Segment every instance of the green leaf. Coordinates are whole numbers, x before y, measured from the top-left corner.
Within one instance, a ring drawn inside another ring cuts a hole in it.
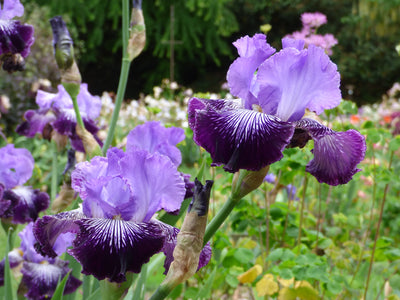
[[[270,261],[276,261],[280,260],[283,254],[283,248],[277,248],[270,252],[270,253],[267,258]]]
[[[250,262],[254,259],[254,255],[252,251],[248,249],[244,248],[240,248],[236,250],[234,254],[235,259],[239,261],[241,263],[245,264]]]
[[[71,272],[67,273],[59,284],[58,284],[56,289],[51,299],[54,300],[62,300],[63,298],[63,294],[66,283],[70,274],[70,273]]]
[[[217,266],[216,266],[205,283],[200,289],[199,287],[199,291],[194,299],[210,299],[212,289],[212,285],[214,281],[217,271]]]
[[[100,298],[101,292],[100,288],[98,288],[85,300],[96,300]]]
[[[226,278],[225,276],[225,280],[231,287],[236,288],[238,286],[239,282],[239,280],[234,276],[230,274],[227,274]]]
[[[5,299],[10,300],[16,300],[16,294],[14,290],[13,289],[13,283],[9,262],[8,254],[11,250],[11,245],[12,237],[14,230],[11,226],[8,230],[7,242],[5,259],[4,276],[4,285],[5,289],[4,293],[5,295]]]

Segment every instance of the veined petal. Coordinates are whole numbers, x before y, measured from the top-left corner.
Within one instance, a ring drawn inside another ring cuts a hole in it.
[[[340,77],[335,64],[330,61],[329,57],[325,54],[323,49],[311,45],[308,49],[301,50],[291,47],[286,47],[263,63],[259,68],[257,75],[258,90],[255,91],[259,104],[265,113],[275,115],[285,121],[296,121],[301,119],[305,112],[306,108],[319,114],[325,109],[333,108],[339,104],[341,100],[340,83]]]
[[[251,105],[255,103],[255,97],[250,91],[250,86],[255,72],[262,62],[272,55],[276,51],[267,43],[265,34],[256,34],[251,38],[246,36],[239,39],[233,43],[237,49],[240,57],[233,62],[230,67],[227,74],[227,79],[228,85],[232,94],[237,97],[240,97],[243,101],[245,108],[251,109]]]
[[[210,153],[215,165],[225,164],[224,169],[230,172],[235,172],[240,169],[244,169],[256,171],[268,165],[281,159],[283,155],[282,151],[289,142],[294,132],[294,126],[287,122],[282,121],[277,117],[254,111],[243,109],[231,109],[229,105],[224,109],[217,110],[212,107],[213,100],[200,99],[196,99],[189,103],[189,113],[193,110],[190,105],[194,102],[198,108],[200,106],[196,104],[199,101],[205,104],[205,109],[195,109],[195,121],[192,127],[194,134],[193,138],[196,143],[204,148]]]
[[[39,219],[34,223],[33,228],[33,232],[38,243],[35,247],[37,251],[41,254],[45,256],[46,255],[53,258],[57,256],[63,250],[59,249],[56,253],[55,246],[57,240],[61,234],[70,233],[75,233],[79,232],[79,226],[73,221],[86,217],[80,209],[67,212],[63,212],[53,216],[45,216]],[[68,244],[64,245],[68,247]],[[63,249],[64,251],[67,249]]]
[[[314,150],[313,148],[314,159],[310,161],[306,167],[306,171],[312,174],[320,182],[335,186],[341,184],[345,184],[351,180],[353,175],[361,170],[356,167],[365,158],[366,146],[365,138],[358,131],[351,129],[344,132],[336,132],[311,119],[303,119],[295,125],[307,131],[314,141]]]
[[[13,217],[13,223],[18,223],[22,224],[30,222],[35,221],[38,217],[39,212],[44,211],[49,206],[50,200],[48,194],[37,189],[33,189],[28,186],[20,186],[11,190],[6,190],[3,196],[4,200],[10,200],[12,204],[8,209],[8,215]]]
[[[21,271],[23,275],[22,281],[28,289],[28,292],[24,295],[30,299],[49,299],[53,294],[59,282],[70,270],[67,266],[68,262],[57,259],[56,264],[45,264],[28,262],[24,262]],[[71,275],[70,274],[64,290],[64,294],[73,293],[82,283],[81,281]]]
[[[30,46],[33,44],[34,40],[33,34],[34,30],[33,26],[27,24],[23,25],[18,21],[12,20],[5,20],[0,18],[0,55],[5,54],[15,54],[19,53],[23,58],[27,57],[30,52]]]
[[[76,222],[80,228],[80,232],[77,236],[74,242],[74,247],[68,252],[72,255],[82,264],[82,273],[88,275],[92,275],[101,280],[106,278],[113,282],[122,282],[126,280],[125,273],[130,272],[139,273],[143,264],[149,261],[150,257],[161,250],[164,238],[159,227],[150,223],[134,223],[121,220],[101,219],[84,219]]]

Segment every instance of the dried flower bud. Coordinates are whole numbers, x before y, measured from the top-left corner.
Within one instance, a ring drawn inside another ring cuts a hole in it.
[[[130,32],[130,37],[128,43],[127,49],[129,60],[131,61],[139,55],[143,50],[145,46],[146,40],[146,32],[145,25],[142,8],[141,9],[142,0],[133,0],[133,5],[131,17]]]

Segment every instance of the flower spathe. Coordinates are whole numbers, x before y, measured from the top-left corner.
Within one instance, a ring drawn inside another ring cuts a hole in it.
[[[94,157],[91,161],[78,164],[72,174],[72,187],[78,192],[83,201],[82,208],[74,211],[61,213],[54,216],[45,216],[35,223],[34,231],[40,245],[38,249],[43,253],[53,257],[55,253],[53,246],[59,235],[66,232],[76,233],[72,248],[67,251],[82,264],[82,273],[94,275],[98,280],[106,279],[113,282],[122,282],[126,280],[126,272],[138,273],[144,263],[148,262],[151,256],[163,250],[168,232],[159,223],[152,220],[153,215],[161,209],[171,212],[178,211],[186,193],[184,180],[174,164],[169,157],[158,153],[153,153],[133,147],[125,152],[117,148],[109,148],[106,157]],[[106,264],[99,263],[106,260]]]
[[[34,41],[33,33],[34,31],[33,26],[25,24],[23,26],[20,21],[12,20],[13,18],[22,16],[24,12],[24,8],[19,0],[5,0],[2,7],[0,2],[0,61],[3,65],[3,69],[10,72],[23,69],[24,65],[23,58],[27,57],[30,52],[30,47]]]
[[[77,122],[71,98],[63,86],[59,84],[57,93],[50,93],[39,90],[36,97],[36,102],[39,106],[39,110],[29,110],[24,113],[25,121],[17,127],[17,133],[30,137],[34,137],[36,133],[42,133],[46,125],[50,124],[58,133],[69,137],[72,147],[78,151],[84,152],[82,141],[76,133],[76,128]],[[77,97],[78,106],[86,129],[95,136],[98,130],[95,120],[100,114],[101,106],[101,99],[97,96],[93,96],[89,93],[87,84],[83,83],[80,87],[80,91]]]
[[[303,147],[310,138],[314,140],[314,158],[305,169],[320,181],[332,185],[343,184],[349,181],[358,170],[356,166],[364,159],[366,146],[364,137],[356,131],[336,132],[313,120],[302,121],[306,109],[319,114],[325,110],[336,106],[341,102],[340,77],[336,67],[322,49],[312,45],[303,50],[304,42],[300,40],[282,39],[283,49],[275,54],[271,51],[266,54],[258,49],[265,49],[266,37],[259,34],[251,38],[257,42],[251,42],[248,37],[239,40],[248,42],[235,42],[240,56],[229,68],[227,78],[232,94],[241,98],[241,102],[233,100],[215,100],[192,98],[189,102],[189,125],[193,129],[195,142],[210,152],[214,165],[224,165],[224,169],[230,172],[235,172],[241,169],[256,171],[283,158],[282,151],[287,147]],[[249,64],[250,71],[246,69],[246,64],[238,64],[237,61],[243,61],[242,53],[252,53],[252,62],[257,61],[259,65]]]

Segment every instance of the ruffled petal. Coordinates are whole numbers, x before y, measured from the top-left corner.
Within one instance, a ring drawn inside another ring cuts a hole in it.
[[[15,17],[20,17],[22,16],[24,12],[24,8],[22,4],[21,4],[19,0],[4,0],[2,8],[0,3],[0,20],[7,20],[11,19]]]
[[[319,181],[334,186],[341,184],[345,184],[351,180],[353,175],[361,170],[356,167],[365,158],[366,146],[365,138],[358,131],[351,129],[344,132],[336,132],[311,119],[304,119],[296,123],[296,126],[306,130],[314,140],[314,150],[313,148],[314,159],[310,161],[306,167],[306,171],[312,174]]]
[[[92,120],[96,119],[100,114],[102,104],[99,96],[94,96],[90,94],[88,90],[88,86],[86,83],[82,83],[80,87],[80,91],[77,97],[77,100],[80,112],[82,116],[82,118],[87,119],[85,118]]]
[[[156,153],[152,154],[143,150],[136,150],[128,152],[125,157],[120,160],[121,171],[128,183],[131,187],[133,198],[137,207],[136,211],[131,220],[137,222],[146,222],[151,219],[155,212],[161,209],[171,212],[179,210],[186,191],[184,181],[176,167],[168,157]]]
[[[106,278],[113,282],[122,282],[126,280],[125,273],[130,272],[139,273],[143,264],[149,261],[150,257],[161,250],[164,238],[159,227],[150,223],[140,223],[138,224],[121,220],[99,219],[84,219],[76,222],[80,228],[80,232],[74,242],[74,247],[68,252],[72,255],[82,264],[82,273],[88,275],[92,275],[101,280]]]
[[[39,109],[40,110],[30,110],[26,111],[24,115],[25,121],[17,126],[16,131],[18,134],[23,135],[30,138],[34,137],[37,132],[42,134],[44,129],[46,125],[54,121],[57,118],[51,113],[47,113],[47,110],[43,110]]]
[[[245,108],[251,109],[251,105],[255,103],[255,97],[250,91],[250,86],[255,72],[262,62],[272,55],[276,51],[267,43],[265,34],[256,34],[251,38],[246,36],[239,39],[233,43],[237,49],[240,57],[233,62],[230,67],[227,74],[227,80],[230,91],[233,95],[242,99],[244,104]]]
[[[32,175],[34,164],[34,160],[31,154],[27,149],[21,148],[15,148],[13,144],[9,144],[4,147],[0,149],[0,182],[4,185],[5,189],[10,189],[18,185],[23,185]]]
[[[160,122],[150,121],[142,125],[139,125],[132,130],[127,137],[127,153],[131,149],[136,148],[149,151],[151,154],[156,152],[168,156],[176,166],[180,165],[182,159],[180,151],[175,145],[184,140],[185,136],[184,131],[182,128],[173,127],[167,128],[163,126]]]
[[[54,257],[63,252],[67,249],[60,249],[61,244],[56,248],[56,243],[61,234],[71,233],[75,233],[79,232],[79,226],[73,222],[86,217],[80,209],[71,211],[60,213],[56,215],[52,216],[45,216],[39,219],[34,223],[33,228],[33,232],[38,243],[35,246],[36,250],[41,254],[45,256]],[[69,246],[66,242],[65,247]],[[55,249],[58,248],[58,251]]]
[[[319,114],[325,109],[333,108],[339,104],[341,100],[340,83],[340,75],[335,64],[330,61],[329,57],[325,54],[323,49],[311,45],[308,49],[301,50],[291,47],[286,47],[263,63],[259,68],[257,75],[258,90],[254,92],[256,94],[259,104],[265,113],[275,115],[285,121],[296,121],[301,119],[305,112],[306,108]]]
[[[29,289],[25,296],[30,299],[49,299],[53,294],[59,282],[70,270],[67,266],[69,262],[59,260],[54,264],[42,264],[38,263],[24,262],[21,271],[23,275],[22,282]],[[71,275],[70,274],[64,290],[64,294],[68,294],[74,292],[82,283],[81,281]]]
[[[203,102],[206,108],[195,110],[195,124],[191,127],[194,132],[194,141],[205,149],[210,153],[215,165],[225,164],[224,169],[230,172],[235,172],[240,169],[244,169],[256,171],[268,165],[281,159],[283,155],[282,151],[289,142],[294,132],[294,126],[290,123],[281,121],[279,118],[254,111],[243,109],[231,109],[228,99],[226,109],[215,110],[212,105],[213,100],[193,98],[189,104],[189,112],[193,111],[192,104],[199,108],[198,101]]]

